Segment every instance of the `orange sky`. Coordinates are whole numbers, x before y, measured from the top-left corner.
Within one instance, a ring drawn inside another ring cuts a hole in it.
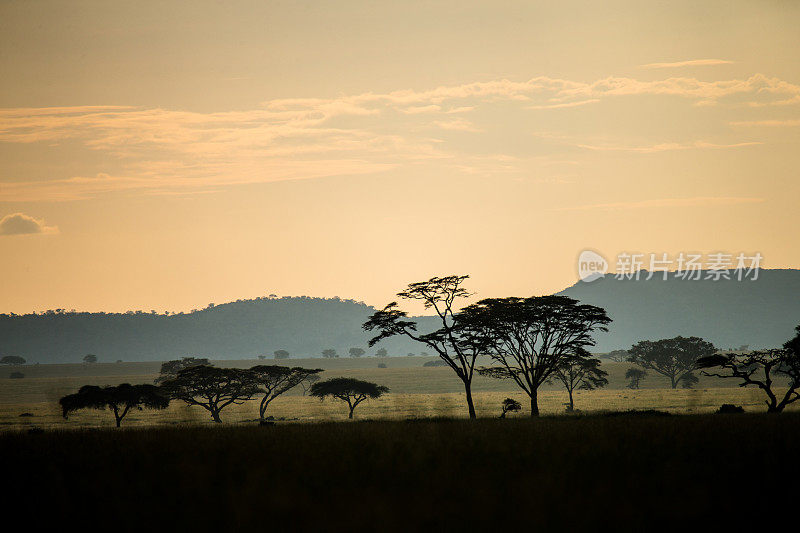
[[[761,252],[765,268],[800,267],[797,246],[800,145],[800,4],[788,2],[557,2],[545,6],[516,2],[353,2],[341,3],[251,2],[130,3],[3,2],[0,12],[0,313],[57,308],[99,310],[183,310],[266,294],[340,296],[382,305],[407,283],[440,274],[470,273],[472,290],[484,297],[555,292],[575,282],[577,254],[588,247],[612,260],[620,252]]]

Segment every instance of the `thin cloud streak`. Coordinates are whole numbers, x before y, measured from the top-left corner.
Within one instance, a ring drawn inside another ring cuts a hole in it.
[[[640,68],[647,69],[679,68],[682,67],[705,66],[714,66],[731,64],[735,63],[733,61],[716,59],[697,59],[695,60],[690,60],[674,62],[660,62],[641,65]]]
[[[765,201],[765,198],[743,197],[695,197],[691,198],[678,198],[658,199],[633,202],[625,202],[605,203],[577,206],[554,208],[555,211],[613,210],[643,209],[658,208],[697,207],[711,207],[761,203]]]

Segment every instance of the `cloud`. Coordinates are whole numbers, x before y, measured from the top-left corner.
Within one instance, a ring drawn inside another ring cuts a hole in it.
[[[787,119],[785,120],[772,120],[750,121],[740,121],[730,122],[730,126],[756,126],[779,127],[785,127],[800,126],[800,119]]]
[[[726,206],[759,203],[766,201],[762,198],[746,197],[694,197],[690,198],[683,198],[657,199],[633,202],[604,203],[587,205],[556,208],[554,210],[561,211],[600,210],[643,209],[658,208],[689,207],[705,207]]]
[[[531,110],[577,108],[608,100],[628,100],[642,118],[658,98],[686,99],[688,113],[693,112],[693,104],[751,106],[800,104],[800,86],[758,73],[748,78],[711,81],[682,76],[649,81],[611,76],[587,82],[541,76],[522,81],[503,79],[434,87],[427,90],[402,89],[383,93],[364,93],[325,98],[285,98],[269,100],[252,109],[211,112],[125,106],[89,106],[0,109],[0,143],[46,146],[68,140],[75,145],[75,160],[80,160],[79,150],[102,153],[103,157],[85,156],[84,161],[103,159],[114,169],[88,167],[70,176],[56,175],[44,182],[4,176],[0,192],[0,201],[59,201],[93,197],[114,192],[148,193],[155,191],[212,190],[239,184],[374,173],[412,164],[435,164],[448,168],[465,168],[466,156],[475,152],[476,142],[495,152],[497,138],[524,138],[526,123],[545,130],[547,118]],[[591,136],[579,141],[556,138],[564,132],[553,122],[551,142],[597,151],[613,150],[646,153],[674,150],[744,147],[759,144],[754,140],[719,137],[719,144],[684,139],[646,146],[591,142]],[[483,173],[518,171],[520,175],[531,175],[525,164],[486,161],[479,165]],[[419,132],[430,132],[432,127],[442,131],[473,132],[471,136],[426,137]],[[507,143],[509,155],[526,156],[515,143]],[[563,157],[553,151],[552,158]],[[98,176],[105,171],[113,176]]]
[[[23,213],[13,213],[0,219],[0,236],[24,235],[37,234],[51,234],[59,232],[57,227],[46,226],[44,222]]]
[[[733,61],[716,59],[698,59],[694,60],[690,60],[675,62],[663,62],[640,65],[640,68],[649,69],[676,68],[682,67],[703,66],[715,66],[735,63]]]

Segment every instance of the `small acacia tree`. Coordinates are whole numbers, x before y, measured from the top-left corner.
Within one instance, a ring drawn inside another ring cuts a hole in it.
[[[701,369],[704,375],[730,379],[741,380],[740,387],[755,386],[763,390],[767,397],[765,401],[769,413],[781,413],[785,407],[800,399],[800,353],[794,350],[790,341],[786,343],[787,348],[754,351],[744,354],[736,353],[716,354],[699,359],[696,364],[696,368]],[[774,379],[779,376],[788,379],[786,389],[782,395],[775,389]],[[718,367],[719,371],[713,372],[707,370]],[[800,336],[800,325],[797,332]]]
[[[562,383],[567,391],[569,398],[568,411],[574,411],[574,390],[592,390],[603,387],[608,384],[607,373],[600,368],[600,360],[592,357],[586,350],[580,349],[577,353],[566,357],[555,367],[551,380],[556,380]]]
[[[322,356],[325,358],[338,358],[339,356],[336,350],[337,349],[329,348],[328,349],[324,349],[322,352]]]
[[[312,383],[319,379],[318,375],[323,369],[309,369],[298,367],[291,368],[282,366],[268,365],[259,365],[251,368],[250,370],[262,396],[259,406],[259,419],[264,422],[267,408],[272,401],[278,396],[301,384]]]
[[[290,357],[290,353],[286,350],[275,350],[273,354],[275,359],[287,359]]]
[[[387,387],[364,381],[352,378],[334,378],[312,384],[310,391],[310,395],[323,399],[329,396],[346,402],[349,407],[349,419],[353,418],[355,408],[365,400],[378,398],[390,391]]]
[[[169,404],[169,399],[160,388],[153,385],[144,384],[140,385],[131,385],[126,383],[121,385],[103,387],[88,385],[81,387],[77,393],[64,396],[59,402],[62,409],[62,415],[66,420],[71,412],[83,409],[103,409],[108,408],[114,413],[116,427],[120,427],[122,421],[131,409],[165,409]]]
[[[476,415],[471,388],[476,363],[481,347],[472,342],[472,337],[462,335],[458,325],[455,307],[457,302],[471,295],[461,286],[468,276],[451,275],[443,277],[434,277],[427,281],[409,284],[407,289],[397,294],[401,299],[421,301],[426,309],[433,310],[436,315],[438,329],[428,333],[417,332],[417,323],[408,319],[408,313],[400,310],[396,302],[391,303],[381,310],[374,313],[363,326],[364,330],[377,332],[376,336],[369,341],[370,348],[383,339],[398,335],[402,335],[423,344],[434,351],[443,362],[453,370],[464,386],[469,417],[475,419]]]
[[[386,357],[388,356],[388,352],[385,348],[381,348],[376,351],[376,356],[379,357]]]
[[[163,382],[162,388],[171,398],[181,400],[190,405],[197,405],[209,411],[214,422],[221,423],[220,413],[222,409],[232,404],[239,405],[250,400],[260,391],[260,387],[251,371],[243,369],[223,368],[202,365],[187,368],[179,371],[176,376]]]
[[[0,364],[9,365],[23,365],[27,362],[23,357],[17,356],[3,356],[0,360]]]
[[[716,350],[713,344],[698,337],[678,337],[653,341],[642,341],[633,346],[629,351],[629,361],[643,368],[651,370],[670,379],[671,386],[674,390],[681,382],[692,383],[692,378],[686,374],[691,374],[697,360],[714,354]]]
[[[353,347],[348,350],[348,355],[352,358],[359,358],[361,357],[366,353],[364,349],[356,347]]]
[[[501,403],[502,412],[499,418],[505,419],[508,412],[516,412],[521,410],[521,405],[518,401],[511,398],[507,398]]]
[[[158,384],[173,378],[183,369],[199,366],[213,366],[207,358],[188,357],[184,357],[180,359],[163,362],[160,369],[160,375],[153,381]]]
[[[647,375],[647,371],[635,367],[631,367],[627,369],[625,375],[625,379],[630,380],[626,388],[633,389],[640,389],[640,382],[645,379]]]
[[[96,363],[98,359],[96,355],[92,354],[87,354],[82,359],[84,363],[93,364],[91,363]]]

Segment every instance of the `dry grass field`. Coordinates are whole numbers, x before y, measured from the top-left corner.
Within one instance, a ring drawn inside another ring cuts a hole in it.
[[[58,407],[58,399],[86,384],[111,385],[122,383],[151,383],[157,375],[160,363],[132,363],[41,365],[13,367],[26,375],[24,379],[8,379],[11,368],[3,369],[6,374],[0,378],[0,431],[17,430],[35,427],[54,429],[101,427],[113,427],[113,417],[106,411],[81,411],[64,420]],[[467,416],[460,382],[448,367],[422,367],[434,357],[415,357],[315,359],[294,359],[280,363],[326,370],[321,377],[349,376],[389,386],[391,393],[380,399],[367,402],[356,408],[357,419],[396,419]],[[748,412],[764,411],[762,394],[758,389],[741,389],[732,381],[702,377],[695,390],[670,389],[666,379],[651,373],[638,390],[627,389],[624,375],[628,363],[604,362],[603,367],[609,374],[609,385],[602,390],[576,392],[576,408],[583,413],[653,409],[676,413],[710,413],[724,403],[743,405]],[[302,389],[296,389],[274,401],[269,412],[273,417],[289,421],[314,422],[346,419],[347,409],[341,402],[331,400],[321,401],[302,395]],[[524,417],[529,412],[527,398],[513,383],[476,376],[474,385],[476,408],[480,417],[498,417],[500,402],[508,396],[522,402],[523,412],[509,416]],[[125,427],[191,424],[211,424],[210,415],[201,408],[174,402],[166,411],[137,411],[130,413],[123,423]],[[539,395],[540,409],[546,415],[564,414],[567,395],[561,387],[552,384],[544,387]],[[221,413],[225,423],[250,423],[257,418],[257,402],[249,402],[240,406],[230,406]],[[214,361],[217,366],[248,367],[259,363],[274,364],[274,361]],[[377,368],[378,363],[385,363],[388,368]],[[24,412],[33,415],[20,417]]]

